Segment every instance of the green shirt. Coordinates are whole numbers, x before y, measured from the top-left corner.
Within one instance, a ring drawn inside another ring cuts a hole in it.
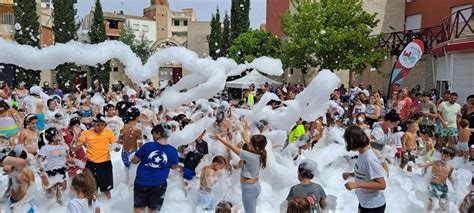
[[[457,118],[461,113],[461,106],[457,103],[452,104],[447,101],[443,101],[439,106],[438,110],[441,114],[443,119],[447,124],[448,128],[457,128]]]

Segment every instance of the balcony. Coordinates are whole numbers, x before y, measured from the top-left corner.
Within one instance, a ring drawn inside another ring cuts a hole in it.
[[[455,13],[443,19],[441,25],[433,27],[415,30],[395,32],[384,34],[380,40],[377,48],[383,48],[388,50],[391,55],[399,55],[405,46],[414,39],[419,39],[423,41],[425,45],[425,53],[436,55],[440,54],[447,49],[448,51],[452,50],[453,51],[461,49],[474,49],[474,18],[472,13],[468,16],[462,13],[467,10],[472,10],[472,8],[466,8]]]

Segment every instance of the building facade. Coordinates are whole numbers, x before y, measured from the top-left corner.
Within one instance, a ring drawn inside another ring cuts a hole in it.
[[[7,40],[11,40],[14,38],[15,30],[15,26],[14,28],[15,22],[15,18],[13,6],[13,0],[0,0],[0,38],[2,38]]]

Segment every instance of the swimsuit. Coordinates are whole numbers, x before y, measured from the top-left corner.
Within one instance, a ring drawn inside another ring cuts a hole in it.
[[[468,143],[464,143],[459,141],[458,142],[456,146],[457,151],[462,151],[466,152],[470,150],[469,149]]]
[[[441,185],[441,184],[432,183],[432,181],[429,186],[429,192],[431,197],[439,199],[447,199],[448,186],[445,184]]]
[[[0,117],[0,134],[3,134],[5,138],[9,139],[11,137],[19,133],[19,129],[13,117],[7,116],[9,117]]]

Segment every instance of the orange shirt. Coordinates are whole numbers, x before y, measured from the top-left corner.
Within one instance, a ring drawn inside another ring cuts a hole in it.
[[[87,160],[96,163],[100,163],[110,161],[110,144],[116,143],[117,139],[111,129],[105,128],[102,133],[98,134],[93,129],[89,130],[83,132],[78,139],[86,144],[86,154]]]

